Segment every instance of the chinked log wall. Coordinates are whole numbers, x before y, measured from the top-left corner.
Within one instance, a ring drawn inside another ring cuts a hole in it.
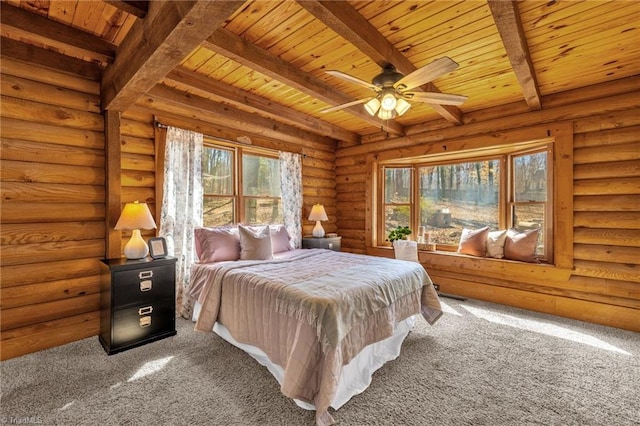
[[[449,254],[422,252],[419,259],[443,292],[475,298],[631,330],[640,331],[640,204],[640,78],[634,77],[586,89],[545,97],[543,111],[512,113],[519,108],[515,106],[468,114],[466,119],[469,124],[454,128],[435,128],[427,133],[418,133],[397,143],[393,140],[377,141],[373,138],[359,146],[343,146],[337,151],[336,170],[339,233],[343,236],[342,249],[391,257],[394,253],[389,249],[371,247],[365,216],[372,202],[366,195],[367,176],[371,168],[363,154],[382,153],[391,148],[426,147],[430,141],[451,142],[464,137],[486,135],[541,124],[570,122],[573,126],[574,200],[573,224],[574,228],[573,253],[555,253],[560,256],[572,256],[574,268],[562,276],[542,267],[514,262],[474,259]]]
[[[1,155],[1,273],[0,302],[1,358],[5,359],[95,335],[99,327],[99,259],[105,255],[105,186],[104,123],[99,104],[99,83],[3,57],[2,62]]]

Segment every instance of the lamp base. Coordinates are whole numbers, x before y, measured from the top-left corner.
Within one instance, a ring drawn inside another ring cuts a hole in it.
[[[322,226],[320,221],[316,221],[316,224],[312,232],[313,237],[319,238],[323,238],[325,234],[325,232]]]
[[[132,230],[132,235],[129,241],[126,245],[124,249],[124,253],[126,258],[131,260],[144,258],[148,255],[149,251],[148,245],[141,236],[140,230]]]

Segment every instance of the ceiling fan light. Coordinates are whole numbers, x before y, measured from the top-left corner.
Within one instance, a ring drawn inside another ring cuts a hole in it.
[[[375,116],[376,113],[380,107],[380,101],[376,98],[372,98],[371,100],[366,103],[365,103],[364,107],[367,112],[372,116]]]
[[[395,110],[396,111],[398,116],[402,115],[410,108],[411,104],[403,99],[399,98],[396,105]]]
[[[387,120],[395,118],[396,114],[396,111],[392,109],[393,110],[387,110],[383,108],[381,108],[378,113],[378,117],[382,120]]]
[[[384,110],[389,111],[393,111],[396,106],[397,100],[394,94],[390,92],[386,92],[382,97],[381,104],[381,108]]]

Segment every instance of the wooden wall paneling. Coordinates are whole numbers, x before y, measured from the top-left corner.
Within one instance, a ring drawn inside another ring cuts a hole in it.
[[[99,239],[103,239],[105,235],[104,228],[99,221],[87,221],[89,222],[53,223],[31,223],[3,224],[0,240],[0,245],[21,244],[30,244],[63,241],[69,241]]]
[[[0,176],[3,181],[12,182],[56,183],[83,185],[104,185],[104,172],[102,168],[94,167],[75,166],[73,175],[68,174],[70,168],[68,164],[53,164],[22,161],[8,161],[2,160],[0,163]]]
[[[46,276],[49,280],[54,281],[84,277],[89,277],[98,275],[100,273],[98,260],[91,258],[82,258],[78,259],[68,260],[53,262],[35,262],[30,264],[28,268],[22,265],[8,266],[2,267],[2,280],[0,284],[2,288],[38,283],[42,281],[42,277]]]
[[[0,289],[1,303],[1,308],[6,309],[42,303],[51,301],[71,298],[100,292],[99,283],[92,277],[78,277],[80,278],[67,279],[59,281],[51,281],[44,283],[31,284],[9,287]]]
[[[82,111],[69,108],[51,105],[44,103],[16,98],[3,95],[1,100],[3,105],[2,112],[2,117],[38,122],[38,123],[94,131],[103,131],[104,125],[102,116],[98,114],[86,111]]]
[[[41,165],[47,164],[64,165],[75,165],[100,169],[104,169],[104,152],[100,150],[59,145],[36,142],[0,138],[0,158],[4,160],[12,160],[21,162],[25,162],[37,158]],[[6,123],[4,119],[0,125]]]
[[[99,334],[99,310],[95,311],[53,320],[8,330],[3,330],[1,340],[3,360],[20,356],[26,354],[61,345]]]
[[[3,56],[0,62],[0,71],[3,75],[18,77],[26,77],[28,80],[47,84],[58,88],[67,89],[92,95],[99,95],[100,91],[100,84],[95,80],[88,79],[77,75],[50,69],[43,71],[42,67],[32,63],[26,62],[5,56]]]
[[[32,122],[24,120],[18,120],[2,117],[0,129],[0,134],[4,138],[15,140],[28,141],[74,147],[85,149],[89,149],[104,150],[104,134],[101,132],[63,127]]]
[[[565,144],[561,170],[574,170],[574,176],[561,174],[561,178],[570,179],[569,186],[575,192],[565,195],[564,200],[572,204],[572,219],[561,226],[573,228],[573,236],[559,251],[574,258],[571,273],[556,280],[547,280],[537,267],[526,274],[510,265],[503,272],[493,271],[484,261],[473,271],[460,270],[460,259],[445,255],[427,261],[421,253],[421,261],[443,291],[624,328],[638,330],[631,318],[637,318],[640,298],[640,234],[640,212],[638,152],[640,116],[637,101],[626,102],[621,98],[638,89],[636,77],[611,83],[611,92],[603,85],[569,94],[573,102],[561,103],[561,96],[554,96],[552,105],[539,112],[525,112],[517,109],[509,115],[506,110],[485,115],[476,114],[476,121],[467,126],[430,128],[428,123],[421,127],[430,133],[413,133],[410,137],[389,139],[365,138],[360,146],[342,146],[336,152],[336,183],[339,233],[343,236],[343,250],[393,257],[392,250],[369,248],[365,233],[369,228],[369,207],[375,207],[372,199],[370,169],[361,167],[364,159],[389,153],[391,148],[397,148],[392,157],[416,155],[431,152],[444,143],[448,145],[489,132],[491,140],[499,141],[507,130],[547,122],[551,128],[563,126],[563,132],[573,139],[573,144]],[[591,312],[573,312],[568,306],[589,308]],[[618,105],[612,110],[605,106],[608,98]],[[504,288],[507,280],[512,280],[512,288]],[[358,187],[355,182],[365,182],[365,188]]]
[[[99,273],[98,260],[105,254],[105,182],[104,122],[97,103],[98,82],[6,57],[3,45],[2,72],[2,102],[0,132],[2,146],[0,180],[2,201],[0,208],[2,231],[0,242],[2,247],[0,325],[2,337],[0,360],[62,344],[98,333]]]

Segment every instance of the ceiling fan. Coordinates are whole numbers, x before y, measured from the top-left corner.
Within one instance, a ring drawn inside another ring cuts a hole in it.
[[[334,76],[370,89],[376,92],[376,96],[362,99],[321,110],[323,114],[363,103],[366,111],[373,116],[377,114],[380,119],[385,120],[392,119],[405,113],[412,106],[408,101],[424,102],[430,104],[453,105],[460,105],[466,100],[466,96],[433,92],[423,92],[418,87],[456,69],[459,65],[448,57],[442,57],[412,72],[406,76],[398,72],[392,64],[388,64],[383,67],[382,72],[374,77],[371,83],[336,70],[325,71]]]

